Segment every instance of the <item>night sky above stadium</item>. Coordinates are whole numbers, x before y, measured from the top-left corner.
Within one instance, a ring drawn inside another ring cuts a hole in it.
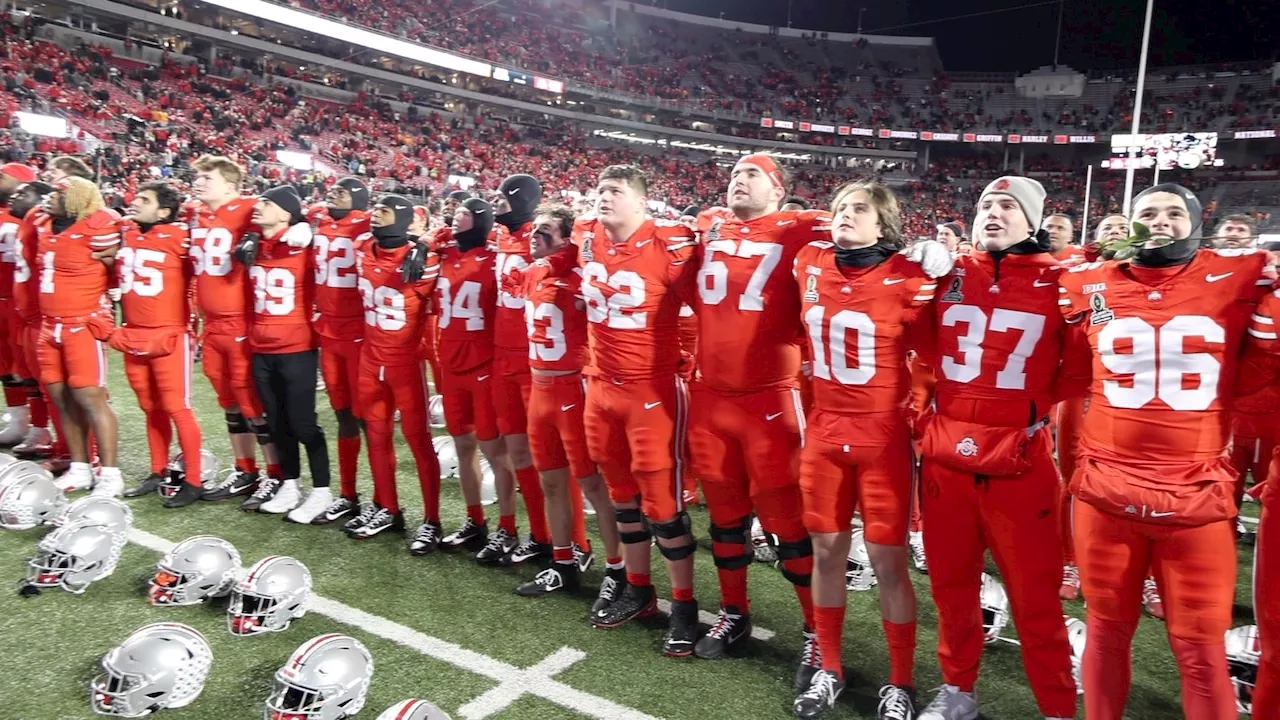
[[[667,0],[655,0],[657,5],[712,16],[725,12],[725,18],[786,27],[789,3],[793,27],[844,32],[857,31],[859,9],[865,7],[861,25],[866,33],[930,35],[936,39],[945,67],[954,71],[1027,71],[1053,62],[1059,3],[1039,0],[789,0]],[[1280,35],[1280,2],[1267,0],[1155,0],[1150,67],[1239,60],[1275,59]],[[1145,0],[1065,0],[1059,62],[1079,70],[1137,68]],[[1018,6],[1023,9],[939,22],[925,22]]]

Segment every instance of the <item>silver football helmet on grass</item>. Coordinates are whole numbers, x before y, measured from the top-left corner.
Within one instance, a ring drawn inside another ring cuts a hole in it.
[[[90,682],[92,708],[96,714],[130,718],[142,717],[157,710],[179,708],[188,705],[200,695],[213,660],[211,648],[201,632],[184,624],[163,622],[147,625],[137,630],[103,657],[101,663],[104,672]]]
[[[349,636],[334,633],[319,636],[302,644],[275,674],[274,689],[264,703],[263,720],[341,720],[355,715],[363,708],[374,667],[372,657],[362,643]]]
[[[432,428],[441,429],[446,427],[443,400],[443,396],[439,394],[435,394],[428,397],[428,407],[429,423]]]
[[[232,588],[227,618],[229,631],[236,635],[249,635],[287,630],[291,621],[304,615],[312,586],[311,574],[305,565],[290,556],[270,556],[255,563]]]
[[[18,463],[4,469],[19,468],[14,476],[6,476],[4,484],[0,486],[0,527],[16,530],[24,530],[51,522],[63,510],[67,502],[65,496],[56,486],[49,472],[31,463]],[[31,468],[22,468],[27,464]]]
[[[83,520],[93,520],[109,525],[123,538],[131,527],[133,516],[130,507],[119,499],[108,496],[95,496],[91,495],[80,498],[69,505],[51,522],[56,528]]]
[[[866,545],[863,528],[859,527],[852,529],[850,547],[847,560],[846,585],[848,591],[866,591],[870,590],[878,585],[878,580],[870,561]]]
[[[1224,638],[1230,675],[1236,698],[1238,711],[1243,714],[1252,714],[1252,699],[1255,688],[1261,652],[1260,640],[1256,624],[1229,629],[1225,634]]]
[[[453,438],[447,435],[441,435],[432,438],[433,447],[439,461],[442,479],[449,479],[457,476],[458,470],[458,457]]]
[[[202,535],[183,540],[161,558],[157,565],[157,570],[150,582],[147,598],[152,605],[191,605],[228,594],[241,568],[240,554],[232,544],[218,537]]]
[[[1073,617],[1065,617],[1069,643],[1071,649],[1072,667],[1073,678],[1077,689],[1077,694],[1083,694],[1082,675],[1082,665],[1087,636],[1087,627],[1085,622]]]
[[[109,576],[116,568],[125,542],[123,533],[116,533],[111,526],[94,520],[82,520],[56,529],[41,539],[35,555],[28,561],[27,584],[39,588],[59,587],[76,594],[83,593],[91,583]]]
[[[984,644],[991,645],[1002,639],[1000,634],[1009,622],[1009,601],[1007,593],[1002,583],[995,577],[987,573],[983,573],[981,586],[980,601],[983,616],[984,636]]]
[[[173,457],[167,468],[167,476],[164,482],[159,487],[160,494],[165,497],[171,497],[186,481],[186,465],[184,453],[180,452]],[[209,450],[202,448],[200,452],[201,458],[201,486],[206,491],[210,491],[216,488],[221,482],[219,476],[220,464],[218,458]]]
[[[432,703],[419,699],[407,699],[399,702],[389,707],[378,716],[375,720],[451,720],[450,716]]]

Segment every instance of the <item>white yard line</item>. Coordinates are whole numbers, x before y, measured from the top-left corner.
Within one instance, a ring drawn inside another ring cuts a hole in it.
[[[331,618],[438,660],[496,681],[498,685],[462,707],[458,713],[469,720],[478,720],[500,712],[526,694],[541,698],[589,717],[604,720],[660,720],[653,716],[586,692],[574,689],[552,677],[586,656],[581,650],[563,647],[530,668],[522,669],[453,643],[430,636],[403,625],[322,596],[312,595],[308,611]],[[130,529],[129,541],[158,553],[166,552],[174,546],[173,542],[139,529]]]

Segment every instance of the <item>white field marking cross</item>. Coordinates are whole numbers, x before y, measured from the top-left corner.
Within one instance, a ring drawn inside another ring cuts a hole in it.
[[[581,650],[563,647],[530,668],[522,669],[447,641],[432,637],[408,627],[334,600],[313,594],[308,603],[308,611],[325,616],[416,651],[424,655],[496,681],[498,685],[460,708],[459,715],[468,720],[480,720],[502,711],[526,694],[541,698],[589,717],[601,720],[660,720],[655,717],[569,686],[552,678],[586,656]],[[128,537],[133,543],[159,553],[168,552],[176,543],[138,529],[130,529]]]

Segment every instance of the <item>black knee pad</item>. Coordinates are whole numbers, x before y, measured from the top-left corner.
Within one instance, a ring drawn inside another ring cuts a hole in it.
[[[238,412],[226,412],[225,416],[228,432],[231,434],[244,434],[252,431],[247,420],[243,414]]]
[[[745,516],[735,523],[727,526],[719,526],[713,523],[710,528],[709,534],[713,542],[747,545],[751,525],[750,516]]]
[[[622,543],[627,544],[642,544],[650,542],[652,538],[649,526],[639,509],[635,508],[615,509],[615,521],[620,524],[638,524],[642,525],[642,530],[624,531],[620,530],[619,536]]]
[[[669,523],[651,523],[652,531],[659,539],[677,539],[684,538],[688,540],[687,544],[674,547],[667,547],[659,541],[658,548],[661,554],[669,560],[680,560],[690,557],[697,549],[691,533],[691,521],[687,513],[682,511],[678,513]]]
[[[269,426],[266,422],[260,422],[258,423],[250,423],[251,430],[256,437],[257,441],[260,446],[264,446],[273,443],[273,438]]]
[[[356,437],[360,434],[361,428],[359,419],[355,417],[351,409],[337,409],[335,413],[338,429],[338,437]]]
[[[775,546],[776,552],[780,561],[779,565],[782,573],[786,579],[794,585],[808,587],[811,583],[811,573],[800,574],[790,571],[786,566],[785,561],[802,559],[813,555],[812,540],[808,535],[800,540],[789,542],[778,540]]]
[[[0,376],[0,384],[7,388],[10,387],[18,387],[21,383],[15,375],[8,374],[6,375]]]

